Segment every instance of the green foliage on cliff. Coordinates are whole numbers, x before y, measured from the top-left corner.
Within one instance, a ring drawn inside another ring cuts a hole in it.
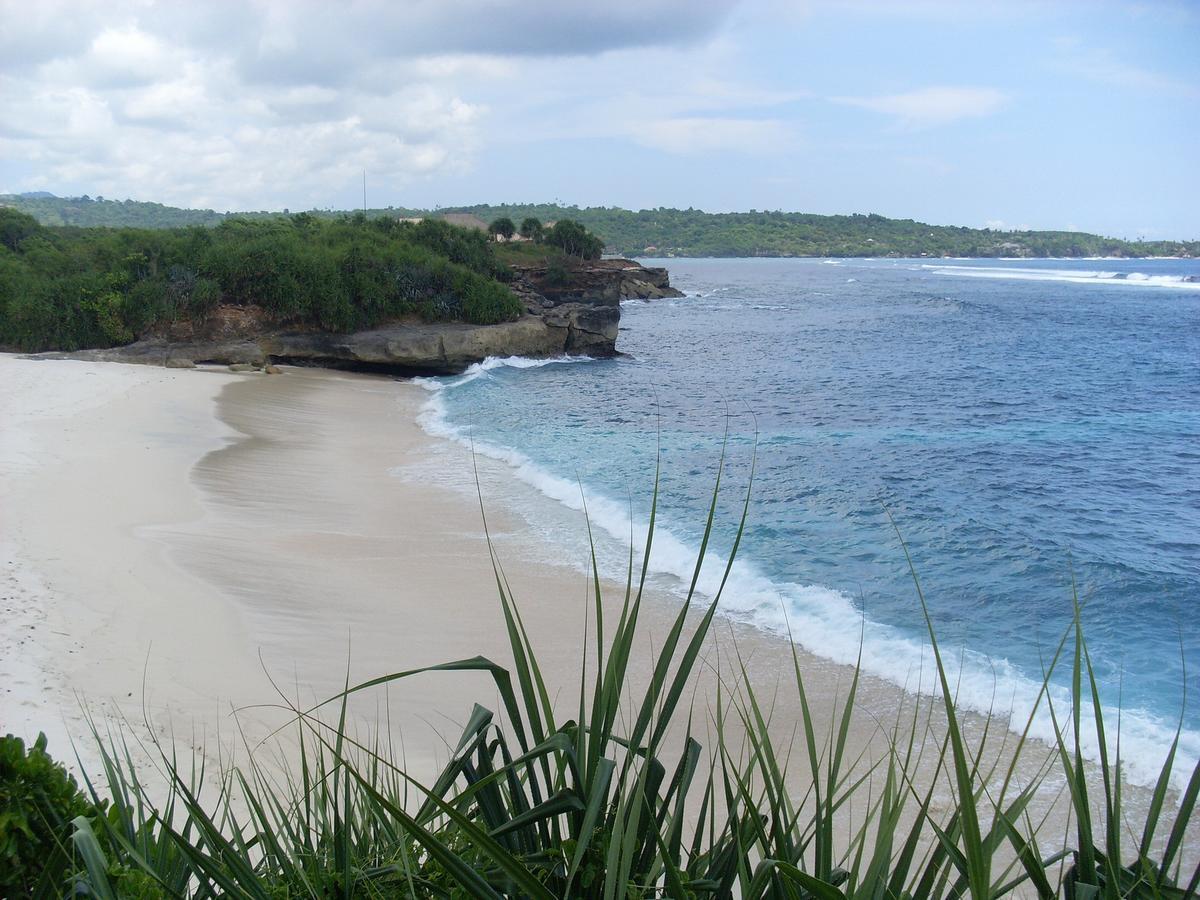
[[[551,227],[543,231],[542,242],[563,251],[567,255],[591,260],[600,258],[605,248],[604,240],[591,232],[582,224],[571,219],[561,219]]]
[[[498,279],[508,272],[493,256],[485,235],[439,222],[403,223],[391,218],[369,220],[361,215],[329,221],[310,214],[264,220],[226,219],[214,228],[149,229],[47,228],[14,209],[0,209],[0,344],[30,350],[112,346],[126,343],[155,326],[206,317],[219,303],[260,306],[280,325],[310,325],[337,332],[368,328],[402,316],[417,314],[427,320],[460,320],[484,325],[517,317],[521,308],[518,300]]]

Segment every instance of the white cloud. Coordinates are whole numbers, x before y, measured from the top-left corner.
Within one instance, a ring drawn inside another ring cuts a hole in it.
[[[166,0],[39,0],[34,9],[14,0],[0,2],[0,160],[5,182],[21,171],[16,187],[145,198],[183,205],[204,204],[222,208],[328,205],[367,168],[373,181],[393,196],[414,180],[468,170],[484,141],[513,123],[487,121],[490,97],[511,108],[561,91],[547,70],[581,67],[629,48],[692,47],[712,34],[738,0],[616,0],[600,5],[544,0],[425,0],[400,4],[371,0],[336,5],[317,0],[261,0],[251,3],[177,3]],[[603,84],[589,84],[584,92],[590,102],[603,93]]]
[[[1171,93],[1195,98],[1200,96],[1200,84],[1192,83],[1152,69],[1130,63],[1121,58],[1108,48],[1089,45],[1075,37],[1059,37],[1054,42],[1056,52],[1052,64],[1053,68],[1102,84],[1120,88],[1155,93]]]
[[[977,118],[991,115],[1001,108],[1008,99],[1006,94],[994,88],[934,86],[903,93],[868,97],[831,97],[834,102],[858,107],[893,116],[908,126],[920,127],[940,125],[968,118]]]
[[[456,171],[468,164],[479,144],[476,126],[483,109],[461,97],[451,85],[414,81],[388,82],[369,94],[314,85],[245,86],[230,60],[200,60],[179,47],[168,47],[175,72],[161,80],[142,83],[87,78],[88,57],[44,64],[34,77],[5,80],[0,120],[20,125],[0,131],[0,158],[24,160],[40,174],[35,185],[61,191],[64,184],[109,196],[133,196],[183,205],[205,205],[220,209],[329,204],[335,191],[367,169],[379,183],[399,186],[437,170]]]
[[[983,227],[995,231],[1014,232],[1023,232],[1033,230],[1029,224],[1012,224],[1000,219],[990,219],[985,222]],[[1067,229],[1073,231],[1079,229],[1072,228]]]
[[[750,154],[772,153],[785,149],[792,144],[782,123],[777,120],[711,117],[658,118],[633,126],[630,133],[634,140],[643,145],[673,153],[688,154],[730,150]]]

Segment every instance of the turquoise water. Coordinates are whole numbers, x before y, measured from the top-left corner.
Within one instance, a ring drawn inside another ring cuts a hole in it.
[[[942,641],[954,649],[961,702],[1027,714],[1044,666],[1070,620],[1074,579],[1107,705],[1122,707],[1122,749],[1134,778],[1147,779],[1180,720],[1185,681],[1193,698],[1200,690],[1200,261],[764,260],[670,260],[666,264],[686,299],[624,304],[618,360],[537,363],[492,360],[462,377],[432,381],[427,426],[442,435],[473,438],[479,449],[508,463],[545,498],[578,507],[580,483],[614,564],[633,523],[645,521],[657,447],[661,444],[662,528],[653,565],[665,583],[690,574],[727,427],[726,474],[716,552],[730,545],[756,446],[757,467],[738,571],[721,604],[727,614],[793,637],[810,650],[838,661],[853,662],[862,643],[865,668],[912,689],[932,687],[913,582],[888,512],[910,550]],[[1200,755],[1200,704],[1183,711],[1185,757]],[[716,565],[701,586],[715,590]],[[1044,715],[1034,731],[1049,734]]]

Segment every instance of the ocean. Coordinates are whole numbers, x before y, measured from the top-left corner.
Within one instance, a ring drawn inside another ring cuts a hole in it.
[[[714,593],[748,495],[746,527],[735,570],[720,603],[723,614],[798,642],[813,653],[866,670],[912,690],[933,691],[928,641],[912,573],[918,576],[961,705],[1013,713],[1013,728],[1022,728],[1078,600],[1111,732],[1120,713],[1121,751],[1130,778],[1149,784],[1176,729],[1182,726],[1180,769],[1190,770],[1200,750],[1200,459],[1200,260],[847,260],[666,260],[681,299],[625,303],[616,359],[488,360],[459,377],[431,379],[423,425],[434,434],[466,442],[518,475],[511,497],[485,499],[519,505],[539,541],[586,566],[585,502],[604,568],[620,577],[632,542],[641,547],[659,462],[659,519],[651,565],[655,586],[685,597],[719,469],[723,469],[714,536],[700,581],[700,601]],[[1066,659],[1050,676],[1061,716],[1070,680]],[[1047,739],[1053,726],[1043,704],[1032,733]]]

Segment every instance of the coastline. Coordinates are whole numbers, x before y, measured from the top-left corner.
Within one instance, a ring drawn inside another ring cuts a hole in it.
[[[578,682],[590,588],[580,560],[554,560],[520,515],[496,502],[501,481],[513,479],[501,463],[472,456],[458,443],[429,436],[415,422],[427,395],[418,385],[301,368],[273,377],[175,371],[111,364],[0,359],[0,365],[54,372],[50,389],[80,378],[116,378],[121,394],[94,397],[88,410],[26,422],[21,428],[55,453],[4,480],[9,575],[41,587],[22,594],[26,618],[42,617],[36,653],[4,654],[26,669],[23,692],[6,694],[0,712],[8,727],[47,730],[59,757],[69,757],[60,738],[87,734],[81,701],[100,714],[139,723],[145,711],[157,728],[217,735],[228,729],[230,709],[278,702],[269,678],[295,689],[301,702],[325,699],[353,680],[481,654],[506,662],[508,650],[475,484],[477,470],[490,537],[522,608],[548,678],[570,697]],[[475,702],[495,700],[488,680],[455,674],[391,690],[393,724],[405,734],[408,757],[431,765]],[[771,691],[788,678],[792,663],[786,642],[734,620],[719,620],[720,649],[745,655],[758,688]],[[650,589],[643,612],[646,654],[661,640],[679,608],[676,598]],[[849,668],[800,652],[816,694],[832,700],[848,681]],[[880,682],[876,693],[880,711],[903,706],[904,691]],[[606,603],[618,604],[625,586],[605,583]],[[8,627],[5,645],[22,646],[18,627]],[[361,709],[365,722],[379,712],[373,700]],[[857,737],[869,743],[876,728],[868,725]]]
[[[0,654],[24,667],[25,694],[0,700],[3,722],[51,733],[51,753],[69,760],[62,736],[74,737],[86,754],[88,740],[77,696],[102,715],[139,723],[144,709],[158,735],[189,734],[187,745],[212,755],[212,740],[242,729],[251,745],[281,721],[271,678],[304,705],[334,695],[345,682],[482,654],[506,665],[509,655],[476,490],[477,471],[491,538],[525,617],[544,671],[568,718],[575,702],[590,585],[575,560],[552,560],[520,515],[494,501],[512,475],[501,462],[473,461],[466,447],[425,434],[415,422],[427,395],[418,385],[360,376],[291,368],[282,376],[244,376],[64,362],[29,362],[0,357],[0,365],[62,374],[62,381],[113,378],[84,411],[32,419],[6,434],[6,459],[16,457],[12,436],[30,432],[40,454],[4,481],[0,498],[17,513],[4,528],[9,575],[43,584],[40,593],[19,594],[31,619],[43,614],[36,654]],[[401,743],[408,769],[424,779],[444,760],[474,701],[497,708],[494,687],[483,676],[424,675],[352,704],[357,728],[386,720]],[[739,621],[720,619],[693,697],[702,744],[711,744],[717,679],[742,657],[759,696],[771,699],[773,729],[786,745],[800,716],[791,677],[791,645]],[[931,701],[864,674],[850,738],[869,761],[887,750],[886,728],[908,712],[939,734],[940,711]],[[799,651],[817,722],[828,724],[852,677],[852,669]],[[676,599],[651,590],[644,604],[642,638],[629,689],[646,681],[650,657],[679,609]],[[988,725],[983,716],[967,716],[967,732],[978,737]],[[1061,791],[1038,800],[1045,815],[1063,799]],[[608,583],[605,602],[619,602],[624,586]],[[22,638],[7,626],[4,650]],[[947,791],[934,806],[953,802]]]

